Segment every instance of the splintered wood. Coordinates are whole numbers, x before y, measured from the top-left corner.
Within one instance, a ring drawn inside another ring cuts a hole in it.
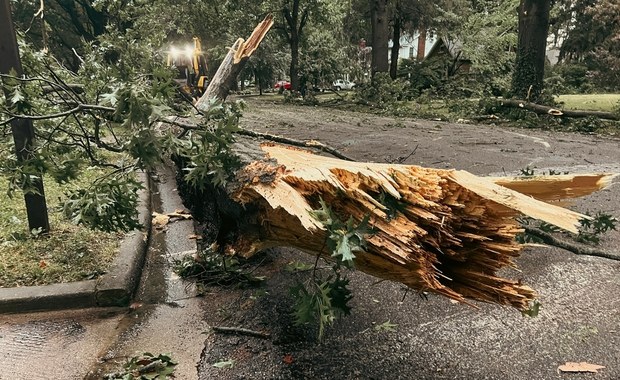
[[[513,259],[519,255],[522,246],[515,241],[515,235],[522,231],[514,217],[524,214],[575,232],[583,215],[533,198],[552,201],[596,191],[609,183],[611,175],[560,176],[517,180],[508,178],[482,178],[463,171],[431,169],[417,166],[351,162],[319,156],[302,150],[276,145],[261,145],[268,158],[260,162],[248,165],[238,175],[245,177],[244,185],[236,190],[233,199],[244,204],[258,207],[261,229],[249,249],[247,244],[242,248],[248,253],[271,246],[293,246],[313,254],[330,255],[324,250],[325,228],[309,214],[310,210],[319,208],[319,200],[323,199],[344,221],[350,216],[359,221],[368,215],[372,231],[366,238],[366,251],[355,254],[355,268],[377,277],[400,282],[416,290],[435,292],[462,302],[470,299],[509,305],[525,311],[536,294],[531,288],[516,281],[499,277],[497,271],[505,267],[514,267]]]

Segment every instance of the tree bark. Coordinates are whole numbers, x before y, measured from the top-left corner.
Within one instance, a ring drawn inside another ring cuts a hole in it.
[[[291,60],[289,68],[290,81],[291,85],[291,90],[296,91],[300,90],[299,75],[299,53],[300,41],[302,33],[308,18],[308,9],[304,10],[300,18],[300,0],[293,0],[292,9],[284,8],[283,13],[288,26],[287,38],[291,51]]]
[[[372,36],[372,54],[371,73],[373,77],[378,72],[382,72],[386,73],[389,71],[388,56],[389,26],[387,7],[388,0],[370,0]]]
[[[13,75],[20,78],[23,74],[15,33],[11,17],[10,0],[0,0],[0,58],[0,73]],[[49,221],[43,184],[41,176],[34,177],[33,183],[36,193],[29,192],[24,194],[28,221],[30,230],[39,230],[44,233],[49,232]],[[25,161],[33,157],[35,134],[32,120],[18,119],[11,122],[12,133],[14,141],[16,155],[19,162]],[[8,105],[13,106],[10,100],[12,95],[4,85],[3,81],[0,82],[3,86]],[[26,173],[32,175],[35,173]]]
[[[512,93],[513,97],[524,99],[535,102],[540,99],[543,89],[544,68],[546,57],[546,42],[548,34],[550,6],[550,0],[521,0],[519,8],[519,27],[517,52],[515,69],[512,82]]]
[[[398,62],[399,58],[400,45],[401,27],[401,19],[398,14],[394,16],[393,31],[393,37],[392,35],[393,45],[391,50],[390,71],[390,76],[392,79],[396,79],[397,75]]]

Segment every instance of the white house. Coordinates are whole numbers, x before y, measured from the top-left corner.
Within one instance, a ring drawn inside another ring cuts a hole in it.
[[[427,56],[437,39],[435,35],[423,31],[421,36],[420,32],[416,31],[413,35],[407,34],[403,34],[400,38],[399,59],[415,59],[422,60]],[[391,50],[394,45],[392,39],[388,43],[388,48]]]

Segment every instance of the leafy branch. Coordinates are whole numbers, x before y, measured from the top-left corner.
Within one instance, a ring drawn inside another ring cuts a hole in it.
[[[517,236],[518,243],[542,243],[561,248],[580,255],[585,255],[605,258],[613,260],[620,260],[620,256],[607,251],[589,246],[598,244],[602,235],[616,229],[618,220],[607,213],[600,212],[590,219],[581,219],[581,226],[577,235],[571,235],[573,242],[567,239],[563,239],[557,236],[561,229],[546,223],[536,223],[531,219],[524,219],[520,220],[525,232]]]
[[[367,217],[357,224],[351,216],[346,222],[341,221],[331,208],[321,199],[319,209],[311,211],[311,215],[327,229],[325,245],[329,250],[335,261],[328,276],[318,272],[318,256],[312,272],[312,276],[308,276],[304,282],[299,282],[289,290],[295,301],[293,316],[297,325],[309,324],[314,322],[318,323],[318,340],[322,339],[327,326],[332,325],[335,320],[345,315],[350,315],[351,308],[348,304],[353,297],[348,287],[349,283],[345,270],[353,267],[355,256],[354,252],[362,251],[365,246],[365,237],[370,233]],[[304,266],[298,267],[303,271],[308,269]]]

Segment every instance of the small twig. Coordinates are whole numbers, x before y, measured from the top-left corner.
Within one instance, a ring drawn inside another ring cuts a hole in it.
[[[238,327],[234,327],[212,326],[212,330],[219,333],[229,334],[244,335],[256,337],[266,339],[271,339],[271,333],[265,333],[253,330]]]
[[[389,161],[389,163],[394,164],[392,163],[402,164],[414,154],[417,150],[419,146],[419,144],[418,143],[414,149],[413,149],[411,153],[410,153],[406,156],[401,156],[393,160]]]
[[[573,243],[560,239],[552,235],[537,228],[524,226],[525,232],[528,234],[538,237],[545,243],[549,245],[558,247],[569,251],[579,255],[593,256],[605,258],[612,260],[620,261],[620,256],[612,254],[610,252]]]

